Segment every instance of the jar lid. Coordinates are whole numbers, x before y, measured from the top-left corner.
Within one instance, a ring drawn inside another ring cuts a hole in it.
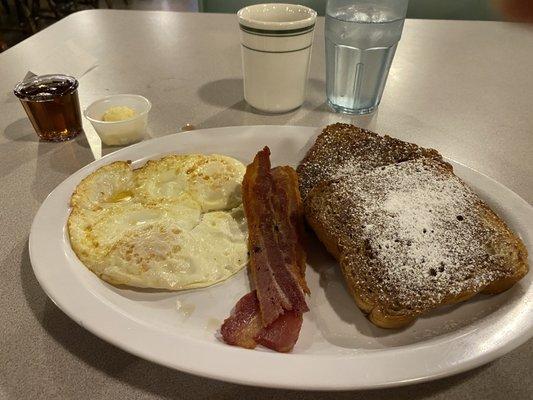
[[[60,74],[52,74],[50,75],[45,75],[35,76],[17,84],[14,89],[14,94],[20,99],[28,101],[35,101],[39,102],[44,101],[50,101],[73,92],[78,88],[79,83],[74,77]]]

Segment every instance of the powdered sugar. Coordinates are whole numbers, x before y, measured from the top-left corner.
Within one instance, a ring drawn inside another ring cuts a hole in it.
[[[526,256],[516,244],[519,240],[506,228],[504,223],[459,179],[437,151],[361,129],[351,125],[337,123],[325,128],[298,168],[301,194],[305,201],[306,214],[317,231],[326,238],[331,251],[338,257],[348,284],[365,304],[375,304],[392,314],[401,313],[413,316],[442,304],[458,301],[482,290],[489,284],[514,276]]]
[[[380,136],[373,132],[346,124],[338,123],[326,127],[297,170],[300,177],[300,188],[301,194],[304,199],[313,187],[323,182],[343,174],[343,169],[350,169],[357,168],[362,170],[423,157],[433,158],[441,160],[443,158],[435,150],[422,148],[414,144],[409,143],[387,136]]]
[[[445,249],[434,241],[433,235],[436,226],[440,225],[439,221],[434,210],[440,211],[449,207],[450,197],[444,197],[441,193],[429,191],[424,187],[417,186],[404,191],[391,191],[385,198],[381,208],[384,213],[392,218],[393,223],[391,227],[400,240],[411,242],[409,257],[413,263],[425,264],[434,266],[448,257]],[[382,241],[381,248],[393,249],[396,242],[380,236],[376,237]],[[429,269],[424,269],[424,275],[429,275]]]
[[[426,159],[417,159],[363,171],[356,165],[345,165],[339,169],[338,182],[333,185],[335,198],[350,199],[348,220],[358,222],[361,237],[371,254],[367,267],[371,269],[379,265],[382,283],[378,289],[399,308],[421,308],[423,303],[427,305],[440,303],[446,298],[487,284],[491,277],[491,273],[477,273],[487,255],[484,245],[488,234],[480,224],[476,205],[480,200],[464,183],[447,169],[442,162]]]

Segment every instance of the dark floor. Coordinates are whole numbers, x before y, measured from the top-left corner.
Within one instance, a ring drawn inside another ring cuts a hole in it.
[[[48,26],[57,21],[57,19],[50,10],[50,4],[59,4],[53,1],[45,0],[21,0],[22,3],[29,4],[33,1],[40,6],[43,17],[33,21],[33,30],[26,18],[18,17],[14,0],[0,0],[0,52],[32,35],[32,30],[37,31],[43,29]],[[108,3],[115,9],[150,10],[179,11],[198,11],[197,0],[98,0],[98,8],[109,8]],[[80,9],[93,8],[86,4],[80,4],[75,8],[74,3],[63,0],[59,12],[63,16]]]

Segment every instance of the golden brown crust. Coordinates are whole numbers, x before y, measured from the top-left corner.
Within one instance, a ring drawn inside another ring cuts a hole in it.
[[[83,206],[87,207],[87,205],[83,204],[84,200],[88,195],[87,193],[91,191],[91,188],[95,186],[99,179],[105,179],[110,170],[113,173],[118,170],[124,175],[126,176],[132,172],[131,161],[127,161],[118,161],[105,165],[82,179],[75,189],[71,197],[69,206],[73,208],[79,206]],[[95,194],[95,202],[98,196],[102,197],[109,194],[104,192]],[[127,180],[128,176],[124,179]]]
[[[297,169],[300,180],[300,189],[301,195],[304,200],[310,191],[317,185],[334,177],[342,166],[348,164],[357,164],[362,170],[424,157],[439,160],[451,169],[450,165],[443,162],[442,157],[436,150],[423,148],[411,143],[405,142],[389,136],[381,136],[371,131],[348,124],[336,123],[326,127],[317,139],[315,143],[300,163]]]
[[[522,242],[491,209],[474,194],[453,172],[450,166],[438,157],[420,156],[400,163],[361,170],[358,166],[337,166],[345,175],[339,174],[336,178],[315,183],[304,202],[307,221],[328,250],[339,262],[348,287],[358,306],[374,324],[386,328],[398,328],[410,324],[420,315],[439,306],[465,301],[478,293],[498,293],[510,287],[527,273],[527,252]]]

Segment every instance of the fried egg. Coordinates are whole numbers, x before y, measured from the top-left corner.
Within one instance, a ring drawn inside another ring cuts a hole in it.
[[[72,248],[84,265],[105,281],[138,287],[175,290],[205,287],[224,280],[242,269],[247,264],[247,228],[242,206],[240,189],[246,166],[236,160],[227,156],[191,154],[187,155],[171,155],[158,160],[150,160],[140,169],[133,169],[129,162],[115,162],[100,168],[81,181],[71,197],[71,211],[67,225]]]

